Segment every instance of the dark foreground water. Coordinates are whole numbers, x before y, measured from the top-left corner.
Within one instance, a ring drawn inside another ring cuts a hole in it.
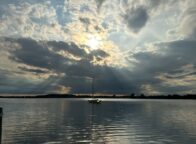
[[[0,99],[0,107],[4,107],[3,126],[3,144],[56,144],[83,143],[118,144],[196,144],[196,101],[186,100],[185,101],[181,100],[105,100],[101,105],[94,105],[90,104],[84,99],[75,100],[73,99]]]

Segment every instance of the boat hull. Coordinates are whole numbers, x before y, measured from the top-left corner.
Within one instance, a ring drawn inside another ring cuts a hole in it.
[[[92,99],[88,100],[89,103],[96,104],[100,104],[101,102],[101,100],[97,99]]]

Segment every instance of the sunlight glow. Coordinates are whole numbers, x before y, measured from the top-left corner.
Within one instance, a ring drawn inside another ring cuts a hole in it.
[[[99,49],[100,41],[97,37],[90,37],[88,41],[87,40],[87,45],[93,50]]]

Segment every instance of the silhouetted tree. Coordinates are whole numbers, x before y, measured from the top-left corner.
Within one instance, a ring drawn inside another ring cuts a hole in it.
[[[134,97],[135,97],[135,93],[133,93],[129,96]]]
[[[145,97],[145,95],[143,93],[139,96],[141,97]]]

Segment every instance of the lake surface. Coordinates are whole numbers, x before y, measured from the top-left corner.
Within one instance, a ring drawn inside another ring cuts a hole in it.
[[[196,144],[196,101],[186,100],[122,100],[104,99],[103,103],[99,105],[88,104],[87,99],[10,99],[0,99],[0,107],[4,107],[2,141],[2,144],[56,144],[83,143],[118,144]]]

